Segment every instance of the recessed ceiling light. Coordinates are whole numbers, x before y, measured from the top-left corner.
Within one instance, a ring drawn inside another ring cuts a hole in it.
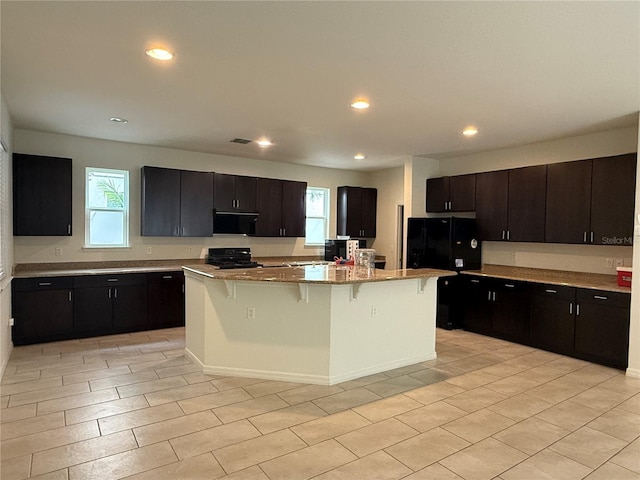
[[[264,147],[268,147],[273,145],[274,144],[270,141],[266,139],[261,139],[256,142],[259,146]]]
[[[128,120],[120,117],[112,117],[111,116],[110,121],[117,123],[128,123]]]
[[[354,159],[358,160],[362,160],[366,158],[366,155],[362,153],[358,153],[354,155]]]
[[[470,127],[466,127],[461,133],[467,137],[470,137],[475,136],[478,132],[477,128],[472,126],[468,126]]]
[[[166,49],[158,48],[153,48],[145,51],[146,55],[157,60],[166,61],[171,60],[174,55]]]
[[[355,100],[350,105],[352,108],[360,110],[369,108],[370,104],[369,103],[366,99],[362,98],[359,98]]]

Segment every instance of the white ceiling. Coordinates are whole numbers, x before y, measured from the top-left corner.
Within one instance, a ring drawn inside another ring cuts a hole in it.
[[[637,124],[640,82],[640,2],[487,2],[448,1],[444,2],[353,2],[75,1],[1,1],[1,84],[15,127],[220,154],[349,169],[378,169],[396,165],[408,154],[439,158]],[[144,49],[156,44],[167,45],[177,56],[168,66],[146,58]],[[257,146],[229,143],[235,137],[254,139],[269,136],[276,145],[266,150]],[[369,97],[372,107],[366,112],[353,111],[348,104],[357,96]],[[473,140],[462,137],[460,131],[471,123],[481,131]],[[129,119],[126,125],[108,121],[113,115]],[[358,162],[351,157],[360,150],[368,157]]]

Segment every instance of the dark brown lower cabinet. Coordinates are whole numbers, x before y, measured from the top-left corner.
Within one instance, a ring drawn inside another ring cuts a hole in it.
[[[623,369],[627,367],[628,359],[630,304],[630,294],[555,285],[505,281],[493,278],[471,276],[463,280],[464,307],[462,324],[465,329],[472,331],[613,367]]]
[[[532,292],[531,325],[531,343],[550,351],[566,354],[573,351],[575,328],[575,313],[576,309],[575,298],[575,288],[555,285],[539,284],[533,284],[531,288]]]
[[[71,277],[51,277],[43,278],[13,279],[12,284],[12,315],[14,319],[14,325],[12,329],[12,338],[14,345],[19,345],[67,339],[73,337],[73,295],[72,291],[73,283]]]
[[[628,294],[581,289],[577,289],[576,297],[577,303],[577,308],[575,320],[575,351],[585,359],[619,368],[626,368],[628,363],[630,298]]]
[[[164,328],[182,326],[185,324],[184,281],[184,275],[182,271],[175,271],[173,272],[161,272],[148,274],[148,315],[150,328]]]

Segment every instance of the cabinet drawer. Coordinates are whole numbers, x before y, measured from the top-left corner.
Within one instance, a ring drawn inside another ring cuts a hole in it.
[[[73,288],[73,277],[39,277],[37,278],[13,278],[12,283],[13,291],[17,292],[26,291],[55,290]]]
[[[99,275],[91,275],[74,277],[74,287],[99,287],[123,285],[130,285],[147,284],[147,273],[136,273],[134,274]]]
[[[549,284],[531,284],[531,293],[534,295],[553,298],[560,300],[564,300],[572,302],[575,300],[576,288],[572,287]]]
[[[184,273],[181,271],[169,271],[167,272],[155,272],[147,274],[148,282],[150,284],[158,284],[176,282],[182,282],[184,279]]]
[[[630,309],[630,294],[597,290],[585,289],[577,289],[577,300],[578,304],[584,303],[599,304],[610,307],[616,307]]]

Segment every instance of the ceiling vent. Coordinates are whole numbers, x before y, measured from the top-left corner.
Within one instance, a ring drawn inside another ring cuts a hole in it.
[[[231,143],[247,144],[252,142],[252,140],[240,138],[235,138],[231,140]]]

